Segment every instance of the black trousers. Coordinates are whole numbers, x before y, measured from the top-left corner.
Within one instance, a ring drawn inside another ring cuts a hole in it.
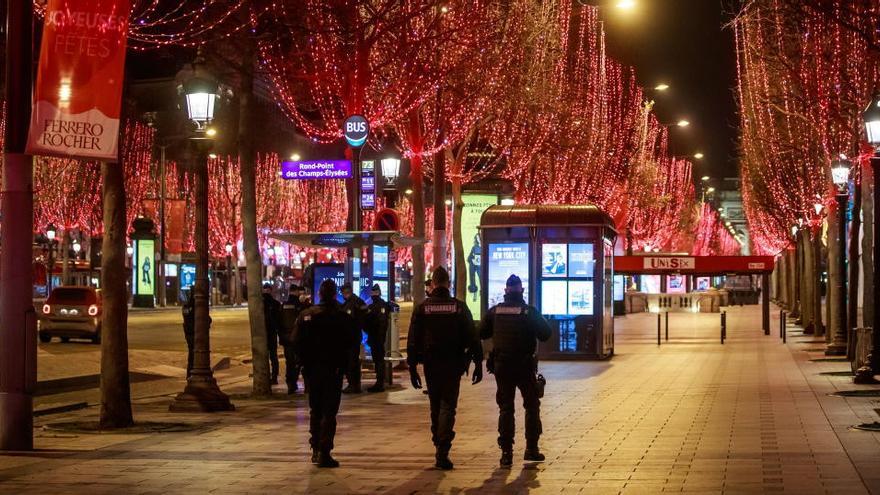
[[[277,331],[267,328],[267,347],[271,368],[271,377],[274,381],[279,375],[278,343],[278,338]]]
[[[448,452],[455,436],[454,427],[462,373],[461,362],[432,362],[424,364],[424,369],[430,405],[432,441],[438,450]]]
[[[376,383],[380,384],[384,383],[385,375],[385,342],[384,335],[371,337],[368,333],[368,338],[367,342],[371,350],[371,355],[374,365],[376,376]]]
[[[537,395],[537,389],[536,376],[533,367],[528,365],[512,366],[496,362],[496,382],[497,386],[496,401],[499,407],[498,438],[498,444],[503,449],[511,449],[514,443],[515,427],[515,412],[514,399],[518,388],[522,396],[525,413],[525,433],[527,448],[533,449],[538,447],[538,441],[542,431],[540,416],[540,401]]]
[[[341,400],[342,380],[343,374],[341,369],[316,368],[306,370],[305,377],[309,392],[308,396],[310,411],[310,446],[322,452],[330,452],[334,445],[334,439],[337,425],[336,416],[339,410]]]
[[[294,353],[292,345],[283,345],[283,350],[286,363],[285,370],[285,381],[289,389],[297,387],[297,381],[301,370]]]
[[[346,369],[345,376],[350,387],[357,389],[361,389],[361,372],[360,349],[360,340],[358,346],[350,353],[348,365]]]

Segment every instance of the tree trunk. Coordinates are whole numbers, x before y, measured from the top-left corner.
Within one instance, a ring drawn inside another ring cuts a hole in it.
[[[861,255],[863,277],[862,298],[862,327],[868,327],[873,325],[874,309],[872,303],[874,294],[873,279],[873,218],[874,214],[873,207],[873,200],[874,196],[871,184],[872,180],[869,176],[870,168],[865,167],[862,179],[862,216],[863,222],[862,257]]]
[[[253,102],[254,98],[253,89],[255,50],[254,41],[245,36],[244,70],[242,74],[241,92],[239,96],[240,110],[238,141],[242,197],[241,211],[247,282],[247,296],[253,364],[253,396],[267,396],[271,394],[268,348],[261,291],[262,275],[263,270],[257,234],[256,215],[255,153],[253,139]]]
[[[101,372],[100,391],[101,395],[100,428],[118,428],[131,426],[133,422],[130,391],[127,334],[127,310],[128,296],[127,283],[128,271],[125,267],[126,253],[126,195],[124,181],[123,164],[121,160],[117,163],[102,162],[103,196],[103,212],[104,234],[102,244],[102,290],[101,353]],[[124,135],[119,144],[122,149]]]
[[[412,193],[412,205],[414,225],[414,238],[425,239],[425,213],[423,189],[422,159],[421,155],[414,155],[411,159]],[[411,285],[414,304],[419,304],[425,300],[424,282],[426,272],[425,263],[425,248],[423,243],[412,247],[413,269],[413,281]]]
[[[848,293],[847,306],[848,316],[847,320],[848,326],[844,333],[849,340],[850,329],[858,326],[857,320],[858,316],[859,269],[859,239],[861,223],[861,185],[857,182],[854,188],[853,199],[852,218],[850,224],[848,255],[848,283],[847,287]]]
[[[813,334],[815,330],[813,323],[814,317],[813,313],[814,309],[813,286],[813,282],[814,278],[813,273],[815,264],[813,258],[812,242],[809,232],[805,230],[801,237],[802,256],[801,261],[802,274],[801,279],[801,296],[800,300],[801,310],[801,324],[806,334]]]
[[[70,233],[66,228],[63,232],[60,246],[62,257],[62,285],[70,285],[69,255],[70,247],[69,241]]]
[[[452,196],[454,205],[452,221],[453,221],[453,230],[455,286],[455,297],[461,300],[465,300],[467,294],[466,290],[467,286],[467,270],[461,229],[462,216],[464,203],[462,197],[462,187],[460,174],[461,169],[459,160],[453,160],[453,175],[451,180],[452,192]]]
[[[815,335],[824,335],[824,328],[822,314],[821,273],[822,249],[820,236],[822,232],[818,230],[810,237],[812,252],[812,258],[811,293],[813,305],[813,322]]]
[[[799,301],[798,276],[798,244],[796,243],[793,249],[789,249],[787,252],[788,259],[787,266],[787,273],[786,277],[788,281],[788,287],[787,285],[790,316],[797,318],[798,316]]]
[[[830,343],[833,337],[839,329],[839,312],[846,309],[838,307],[840,291],[841,274],[838,265],[838,257],[845,254],[840,252],[838,241],[838,235],[841,227],[838,219],[839,213],[836,207],[833,211],[829,211],[828,220],[828,230],[827,267],[828,277],[826,285],[825,305],[826,311],[826,342]]]
[[[446,238],[446,219],[445,186],[446,181],[444,153],[440,151],[435,154],[434,161],[434,193],[433,198],[434,210],[433,215],[434,223],[434,227],[432,235],[432,250],[433,264],[435,267],[440,266],[448,267]]]

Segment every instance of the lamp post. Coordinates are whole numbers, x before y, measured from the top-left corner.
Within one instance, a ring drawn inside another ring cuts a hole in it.
[[[185,99],[187,117],[196,125],[190,140],[195,155],[194,168],[196,275],[193,289],[194,301],[194,354],[193,367],[184,391],[178,394],[170,406],[170,411],[197,411],[208,412],[234,410],[229,397],[219,389],[211,369],[209,334],[210,325],[209,304],[208,183],[207,156],[211,149],[216,131],[209,127],[214,117],[215,103],[219,100],[220,84],[207,70],[200,52],[190,68],[186,68],[177,75],[182,84],[177,89]]]
[[[233,290],[233,271],[231,263],[232,263],[232,254],[233,246],[231,242],[227,242],[224,247],[226,254],[227,278],[227,289],[229,300],[229,305],[233,305],[234,303],[232,292]]]
[[[388,189],[393,191],[390,200],[386,203],[386,207],[393,208],[396,201],[396,191],[400,169],[400,164],[401,160],[397,158],[385,158],[380,161],[382,175],[384,178],[384,183],[383,190]]]
[[[46,228],[46,238],[48,239],[47,274],[47,296],[51,295],[52,285],[52,280],[55,262],[54,253],[54,247],[56,242],[57,228],[54,224],[50,223]]]
[[[865,125],[868,142],[876,149],[870,160],[872,170],[874,191],[878,191],[880,184],[880,144],[880,92],[875,92],[870,103],[862,115]],[[872,269],[873,299],[870,303],[876,309],[880,304],[880,278],[880,272],[877,268],[877,263],[880,263],[880,215],[874,214],[873,255],[874,265]],[[858,369],[854,378],[854,383],[875,383],[873,376],[880,368],[880,339],[875,336],[872,340],[872,348],[867,360],[866,365]],[[880,311],[875,309],[871,326],[876,332],[880,327]],[[880,205],[875,194],[873,201],[874,212]]]
[[[824,353],[830,356],[846,355],[848,328],[847,305],[846,235],[847,231],[848,182],[850,170],[850,163],[842,156],[838,159],[833,161],[831,170],[833,183],[837,186],[838,228],[838,273],[837,288],[838,296],[835,302],[838,307],[838,327]]]

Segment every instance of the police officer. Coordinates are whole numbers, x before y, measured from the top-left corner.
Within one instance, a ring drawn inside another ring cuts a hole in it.
[[[354,319],[360,337],[363,328],[368,310],[367,304],[358,296],[353,293],[351,284],[346,283],[342,286],[341,291],[343,298],[342,309]],[[349,364],[346,373],[348,384],[342,393],[361,393],[361,377],[360,344],[353,351],[349,359]]]
[[[263,285],[263,290],[262,294],[267,343],[267,349],[271,366],[271,385],[278,385],[279,366],[278,349],[277,351],[279,334],[281,305],[272,294],[272,285],[267,283]]]
[[[453,469],[453,465],[448,456],[454,436],[454,426],[461,376],[466,373],[472,360],[475,365],[472,382],[477,385],[482,379],[482,347],[474,327],[472,315],[465,303],[452,297],[449,288],[450,281],[448,272],[441,265],[432,272],[432,283],[433,289],[430,296],[414,310],[409,331],[407,357],[413,388],[420,389],[422,385],[416,365],[423,363],[428,392],[430,407],[432,439],[436,449],[436,467],[445,470]]]
[[[191,374],[193,366],[194,353],[194,339],[195,323],[194,300],[191,288],[184,291],[185,300],[182,309],[184,334],[188,349],[186,375],[188,379]]]
[[[336,428],[336,416],[340,406],[343,375],[348,363],[352,350],[358,348],[360,343],[360,330],[355,326],[354,321],[342,308],[336,299],[337,287],[332,278],[322,281],[319,290],[320,303],[302,311],[297,319],[293,339],[293,346],[297,358],[303,366],[303,372],[309,392],[310,422],[310,445],[312,449],[312,462],[321,467],[335,468],[340,464],[331,456]]]
[[[381,297],[381,287],[375,283],[371,289],[371,300],[365,322],[365,332],[367,336],[367,342],[370,348],[376,375],[375,385],[369,388],[368,392],[384,392],[385,362],[385,346],[390,314],[393,310],[393,306]]]
[[[553,331],[535,307],[529,305],[524,301],[522,282],[518,276],[512,274],[506,282],[504,301],[490,309],[483,318],[480,335],[482,339],[492,339],[493,347],[487,367],[495,375],[497,387],[496,400],[499,407],[499,432],[498,443],[502,451],[500,462],[501,467],[510,467],[512,463],[512,452],[515,431],[514,404],[516,389],[520,390],[525,410],[525,425],[526,447],[524,459],[528,461],[543,461],[546,457],[539,452],[538,441],[541,433],[540,408],[536,378],[537,364],[535,356],[536,340],[547,341]]]
[[[295,393],[298,389],[297,381],[300,373],[300,365],[296,359],[292,344],[295,325],[298,315],[309,306],[304,301],[302,287],[294,284],[290,288],[287,300],[281,305],[281,331],[279,334],[279,340],[283,347],[286,364],[285,377],[289,395]]]

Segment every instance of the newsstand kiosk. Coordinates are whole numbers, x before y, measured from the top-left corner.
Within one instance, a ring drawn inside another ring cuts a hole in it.
[[[526,302],[537,307],[550,322],[553,330],[550,340],[539,345],[539,359],[609,359],[614,353],[613,288],[613,246],[617,233],[612,218],[599,208],[589,205],[521,205],[517,206],[492,206],[483,213],[480,226],[482,241],[482,279],[483,285],[482,312],[502,301],[506,279],[513,273],[522,278]]]

